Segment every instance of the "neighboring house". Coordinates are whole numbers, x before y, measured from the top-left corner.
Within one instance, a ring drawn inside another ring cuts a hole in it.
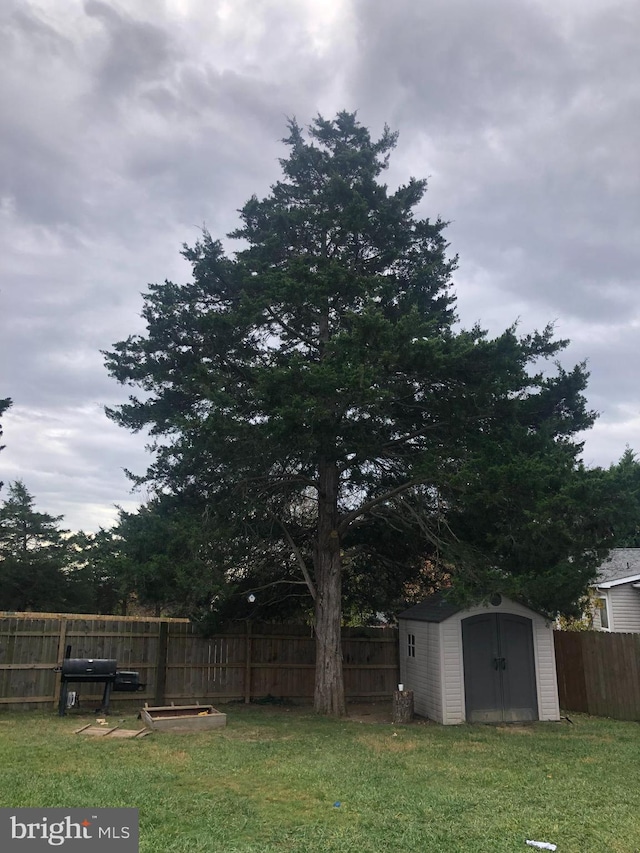
[[[615,548],[599,569],[598,578],[593,590],[597,605],[594,610],[593,627],[597,630],[617,632],[640,632],[640,548]]]

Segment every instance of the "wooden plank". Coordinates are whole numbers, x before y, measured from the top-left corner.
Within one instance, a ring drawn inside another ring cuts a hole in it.
[[[0,637],[14,635],[12,636],[27,637],[38,637],[47,638],[52,637],[59,638],[59,629],[52,631],[26,631],[18,630],[14,631],[9,634],[0,624]]]
[[[123,638],[123,632],[121,631],[116,632],[100,631],[100,637],[105,638]],[[74,631],[72,630],[67,632],[67,637],[86,637],[86,631]],[[155,633],[145,635],[152,637],[160,637],[160,633]]]
[[[121,729],[119,728],[109,733],[109,739],[130,739],[143,737],[151,734],[151,731],[145,728],[135,730]]]
[[[244,701],[247,705],[251,700],[251,692],[252,648],[251,623],[248,619],[246,622],[245,647],[245,663],[244,686]]]
[[[118,729],[118,725],[110,728],[103,728],[99,726],[93,726],[93,725],[89,727],[82,730],[82,733],[86,735],[100,737],[105,737],[114,732]]]
[[[627,669],[627,677],[630,693],[631,719],[640,720],[640,634],[633,634],[628,644],[626,665]]]
[[[58,642],[57,657],[57,667],[61,668],[64,660],[66,643],[67,618],[61,616]],[[57,709],[60,700],[61,680],[61,672],[60,670],[55,673],[52,703],[54,710]]]
[[[32,663],[26,664],[0,664],[0,671],[23,670],[39,670],[52,671],[56,665],[54,662],[49,663],[35,664]],[[126,666],[118,664],[118,669],[137,670],[154,668],[157,665],[149,663],[127,663]],[[202,666],[206,667],[208,665],[204,664]]]
[[[160,625],[160,634],[157,651],[156,664],[155,693],[155,705],[161,705],[164,703],[164,696],[166,688],[167,668],[168,638],[168,623],[163,621]]]
[[[70,614],[67,612],[48,612],[26,611],[22,612],[4,611],[0,611],[0,619],[4,618],[33,619],[58,619],[62,618],[75,619],[112,621],[141,622],[159,623],[164,622],[172,623],[176,624],[181,623],[190,623],[189,618],[177,617],[127,616],[123,616],[100,614]]]
[[[46,694],[48,695],[16,697],[0,697],[0,704],[5,705],[12,704],[35,703],[51,703],[51,694]]]
[[[583,644],[580,632],[566,632],[554,631],[554,641],[560,706],[563,710],[588,713],[588,706],[583,659]]]

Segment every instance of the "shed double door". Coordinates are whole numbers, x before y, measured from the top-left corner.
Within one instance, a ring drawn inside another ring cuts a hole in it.
[[[510,722],[538,720],[538,709],[532,624],[531,620],[514,614],[498,613],[488,613],[462,620],[462,633],[466,716],[467,722]]]

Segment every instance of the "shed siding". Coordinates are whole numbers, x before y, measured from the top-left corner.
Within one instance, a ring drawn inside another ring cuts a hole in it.
[[[498,613],[512,613],[530,619],[532,623],[539,719],[551,721],[560,719],[552,626],[540,615],[515,602],[504,599],[498,607],[480,605],[458,613],[439,623],[400,620],[401,670],[403,680],[414,693],[414,702],[416,713],[445,724],[457,724],[465,721],[464,672],[461,623],[463,619],[482,614],[488,610]],[[407,636],[410,632],[416,636],[416,657],[412,659],[406,657]]]
[[[534,651],[535,659],[539,719],[543,721],[558,721],[560,717],[554,641],[552,626],[540,616],[536,615],[533,621]]]
[[[437,720],[432,714],[439,704],[439,697],[434,697],[433,685],[439,674],[433,668],[433,658],[437,651],[437,635],[430,629],[434,628],[430,623],[401,620],[400,625],[399,637],[400,645],[400,670],[402,682],[414,692],[414,709],[417,714]],[[415,638],[415,657],[408,657],[408,634],[413,634]]]
[[[443,724],[456,724],[465,721],[465,697],[464,693],[462,641],[460,620],[455,616],[441,623],[442,652],[443,684],[443,695],[445,699],[443,711]]]
[[[423,623],[427,629],[428,642],[427,651],[427,670],[425,706],[425,716],[434,721],[443,722],[442,715],[442,677],[440,648],[441,644],[440,632],[436,623]]]
[[[608,595],[612,630],[616,632],[640,632],[640,590],[634,589],[631,583],[609,588]]]

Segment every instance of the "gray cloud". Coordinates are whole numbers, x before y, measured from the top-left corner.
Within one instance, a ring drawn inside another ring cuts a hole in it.
[[[588,402],[603,415],[586,439],[585,460],[602,465],[618,459],[627,443],[640,447],[637,337],[640,317],[637,152],[640,135],[638,29],[640,13],[636,3],[502,0],[388,4],[378,0],[276,0],[212,3],[208,0],[168,0],[150,7],[128,0],[5,0],[0,9],[0,251],[4,262],[0,293],[0,396],[12,395],[16,406],[4,417],[6,450],[0,455],[1,479],[23,478],[44,510],[66,514],[69,526],[91,528],[113,519],[115,503],[135,504],[121,469],[145,470],[144,437],[128,435],[106,419],[101,406],[120,402],[126,393],[108,378],[98,351],[140,329],[141,292],[149,281],[186,280],[190,271],[178,252],[182,242],[193,243],[203,223],[219,238],[237,225],[237,210],[252,193],[265,194],[277,176],[287,115],[308,123],[316,113],[358,108],[361,120],[378,132],[385,121],[402,133],[387,179],[394,185],[411,175],[431,177],[422,213],[448,219],[451,251],[461,254],[456,283],[462,324],[478,321],[495,334],[519,318],[523,332],[555,319],[559,335],[573,341],[563,360],[569,365],[587,357],[592,375]]]
[[[85,0],[84,9],[87,16],[98,19],[104,27],[107,41],[94,68],[96,84],[101,93],[107,96],[134,96],[139,87],[160,80],[171,71],[181,53],[169,33],[153,23],[138,20],[109,3],[98,0]]]
[[[640,24],[637,6],[629,4],[574,16],[562,25],[556,7],[494,0],[487,4],[435,2],[428,5],[358,3],[364,47],[358,66],[356,92],[375,113],[391,113],[406,137],[429,139],[430,162],[423,167],[435,172],[432,186],[440,209],[456,219],[452,231],[461,254],[500,274],[509,299],[524,291],[528,300],[586,318],[624,316],[631,296],[637,311],[634,271],[638,263],[637,216],[638,173],[634,141],[640,137],[637,51],[629,34],[631,23]]]

